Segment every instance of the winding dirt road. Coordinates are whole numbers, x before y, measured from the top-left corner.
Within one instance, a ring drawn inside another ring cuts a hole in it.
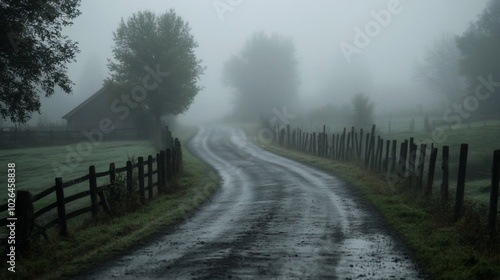
[[[231,126],[203,126],[189,144],[189,149],[216,169],[222,179],[220,190],[198,212],[166,234],[147,245],[84,275],[82,279],[224,279],[234,278],[259,279],[421,279],[415,264],[398,241],[389,234],[379,216],[351,190],[350,186],[334,177],[309,167],[264,151],[250,142],[241,129]]]

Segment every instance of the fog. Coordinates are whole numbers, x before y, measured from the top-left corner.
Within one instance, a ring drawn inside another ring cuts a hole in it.
[[[162,13],[172,8],[191,25],[192,33],[199,44],[197,55],[207,69],[198,83],[205,88],[200,92],[187,112],[179,117],[181,122],[191,124],[221,119],[230,112],[233,100],[232,89],[223,85],[222,72],[224,64],[231,56],[240,52],[248,38],[257,31],[263,31],[270,34],[275,33],[294,39],[301,80],[299,91],[301,110],[315,108],[328,103],[340,106],[350,102],[353,94],[363,91],[375,101],[378,110],[390,110],[397,105],[433,102],[433,93],[422,87],[414,81],[414,65],[424,54],[434,41],[445,33],[461,35],[486,6],[487,0],[465,1],[448,0],[436,1],[427,0],[419,1],[401,0],[398,13],[391,16],[390,20],[359,52],[346,57],[341,48],[343,43],[353,45],[357,28],[364,29],[374,18],[373,13],[388,9],[389,0],[371,1],[307,1],[289,0],[267,1],[263,0],[241,1],[230,0],[208,1],[154,1],[84,0],[79,10],[83,13],[65,31],[72,40],[79,42],[80,53],[76,57],[77,61],[68,66],[69,76],[75,84],[72,96],[60,93],[42,101],[42,114],[52,122],[60,122],[62,116],[100,89],[108,73],[106,60],[112,58],[113,34],[122,18],[126,19],[135,12],[142,10],[150,10],[156,13]],[[33,114],[32,123],[38,120],[38,114]]]

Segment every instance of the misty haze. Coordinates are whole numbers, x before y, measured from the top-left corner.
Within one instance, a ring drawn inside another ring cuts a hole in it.
[[[260,0],[160,1],[0,0],[0,159],[4,190],[0,192],[0,238],[3,255],[1,279],[155,279],[500,279],[499,177],[500,169],[500,1],[403,0],[339,1]]]

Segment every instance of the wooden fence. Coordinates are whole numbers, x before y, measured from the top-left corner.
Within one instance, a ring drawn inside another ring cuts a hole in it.
[[[95,218],[102,209],[106,214],[113,215],[106,192],[117,185],[117,175],[124,174],[126,189],[129,196],[138,193],[142,205],[153,198],[154,188],[157,188],[157,194],[167,193],[169,183],[179,175],[183,168],[181,144],[177,138],[173,139],[168,129],[163,135],[166,149],[161,151],[154,156],[150,155],[146,158],[138,157],[137,162],[127,161],[125,166],[117,167],[111,162],[108,170],[103,172],[96,172],[95,165],[89,166],[89,172],[83,176],[65,181],[60,177],[55,178],[53,186],[33,195],[29,191],[17,190],[15,205],[15,218],[9,216],[12,206],[7,203],[0,206],[0,212],[6,218],[0,219],[0,226],[4,227],[14,219],[16,226],[16,244],[22,248],[30,238],[35,225],[45,236],[45,230],[58,225],[60,235],[66,235],[68,231],[67,221],[83,214],[90,213]],[[87,183],[89,189],[70,195],[65,195],[65,190],[70,190],[74,185]],[[38,209],[34,209],[34,203],[46,197],[52,197],[54,202]],[[68,214],[67,204],[74,201],[81,201],[88,198],[89,203],[80,203],[83,207],[72,209]],[[108,178],[109,184],[97,185],[97,178]],[[53,218],[48,214],[56,211],[57,215]],[[47,215],[49,219],[42,224],[41,220],[47,220]],[[133,186],[138,186],[137,190]]]
[[[364,168],[383,174],[393,182],[407,181],[409,185],[429,197],[433,195],[436,163],[439,154],[438,149],[433,143],[429,147],[425,144],[416,145],[413,138],[407,139],[398,144],[396,140],[387,140],[375,135],[375,125],[372,125],[371,131],[364,133],[363,129],[357,130],[353,127],[348,131],[345,127],[342,132],[329,135],[326,132],[326,125],[320,132],[305,132],[298,128],[292,129],[288,126],[281,128],[276,126],[274,139],[278,145],[288,148],[302,151],[333,160],[361,162]],[[492,159],[491,187],[488,220],[488,225],[491,239],[496,236],[498,208],[500,162],[500,150],[495,150]],[[464,196],[468,149],[468,144],[461,144],[458,169],[458,174],[454,205],[455,222],[464,215]],[[449,146],[442,146],[441,159],[442,180],[439,192],[442,203],[449,202]],[[430,154],[426,154],[429,148]]]
[[[80,130],[48,130],[40,131],[27,129],[9,128],[11,129],[0,128],[0,149],[8,149],[24,147],[50,146],[53,145],[61,145],[73,143],[84,140],[90,141],[85,134]],[[103,140],[107,141],[116,140],[127,140],[146,139],[150,136],[146,129],[140,129],[132,128],[130,129],[116,129],[111,132],[103,135]]]

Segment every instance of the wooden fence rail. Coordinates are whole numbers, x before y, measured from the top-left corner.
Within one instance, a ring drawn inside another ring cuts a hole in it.
[[[21,235],[16,235],[16,239],[22,244],[29,240],[33,226],[36,225],[41,233],[58,224],[60,235],[66,235],[68,231],[67,221],[83,214],[90,213],[94,219],[102,208],[106,214],[113,215],[106,192],[117,186],[117,175],[124,173],[127,194],[130,196],[137,192],[142,204],[146,204],[146,192],[148,201],[153,198],[154,188],[157,188],[158,194],[166,193],[169,182],[177,178],[182,170],[182,153],[180,140],[176,139],[166,142],[173,145],[168,146],[154,157],[150,154],[146,160],[142,157],[138,157],[137,163],[127,161],[125,166],[116,168],[114,163],[110,163],[108,171],[97,172],[94,165],[90,166],[88,174],[66,181],[62,177],[57,177],[53,186],[33,195],[28,191],[17,190],[15,211],[17,219],[16,224],[29,229]],[[50,196],[54,196],[54,202],[35,210],[33,206],[35,202]],[[87,182],[88,189],[65,196],[65,192],[76,185]],[[8,224],[7,212],[8,203],[0,205],[0,212],[6,217],[0,220],[0,227]],[[67,205],[74,201],[81,200],[88,197],[89,203],[79,203],[85,206],[75,209],[70,209]],[[41,223],[41,218],[51,211],[57,211],[57,216],[47,221],[48,216]],[[108,177],[109,183],[101,185],[97,185],[97,178]]]

